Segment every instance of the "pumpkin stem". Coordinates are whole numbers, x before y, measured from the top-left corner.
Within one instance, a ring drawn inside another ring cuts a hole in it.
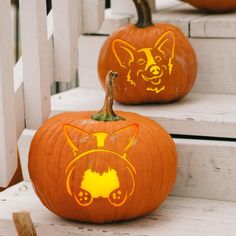
[[[99,121],[113,121],[124,120],[124,118],[116,115],[113,110],[112,108],[113,104],[113,83],[114,79],[118,76],[118,73],[116,72],[109,71],[106,77],[105,86],[105,94],[106,92],[105,101],[103,107],[100,111],[93,115],[92,114],[92,119]]]
[[[137,11],[138,16],[138,20],[136,24],[137,27],[140,28],[145,28],[154,25],[152,21],[152,18],[151,9],[147,0],[133,0],[134,3]]]

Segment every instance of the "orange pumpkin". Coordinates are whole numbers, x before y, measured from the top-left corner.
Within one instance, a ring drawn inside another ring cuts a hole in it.
[[[236,9],[236,1],[234,0],[181,0],[188,3],[200,9],[213,12],[226,12],[235,11]]]
[[[99,78],[104,88],[105,85],[105,75],[111,69],[118,72],[120,76],[116,83],[114,94],[114,99],[122,103],[129,104],[154,103],[162,103],[177,100],[185,96],[191,89],[195,81],[197,68],[196,57],[193,48],[180,30],[173,25],[163,24],[159,24],[153,25],[151,17],[151,12],[147,0],[133,0],[136,6],[138,14],[138,21],[136,25],[131,24],[120,29],[108,37],[101,49],[98,60],[98,68]]]
[[[134,113],[118,111],[118,117],[112,110],[113,97],[112,90],[112,82],[117,74],[111,72],[107,77],[106,88],[106,97],[103,109],[95,115],[93,111],[79,112],[69,112],[58,115],[48,120],[37,132],[32,141],[29,154],[29,173],[36,192],[44,205],[50,210],[60,216],[65,218],[88,222],[100,223],[130,219],[147,214],[160,205],[170,192],[176,177],[176,151],[174,143],[168,133],[154,121]]]

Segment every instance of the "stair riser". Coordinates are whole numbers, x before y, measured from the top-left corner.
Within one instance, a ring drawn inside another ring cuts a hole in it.
[[[236,201],[236,157],[236,143],[230,142],[208,141],[202,140],[180,139],[175,139],[179,159],[178,162],[178,173],[175,186],[171,194],[175,196],[200,198],[222,200]],[[23,170],[24,180],[29,181],[27,165],[28,157],[28,152],[31,141],[34,134],[34,131],[25,130],[19,141],[19,150],[21,159],[21,163]]]
[[[219,200],[236,201],[236,188],[235,190],[236,182],[236,143],[231,142],[215,141],[197,140],[175,139],[179,157],[178,170],[178,174],[175,186],[171,195],[188,197],[212,199]]]
[[[203,39],[191,38],[191,42],[196,51],[198,59],[198,74],[196,82],[193,89],[194,92],[205,93],[234,94],[235,94],[236,82],[236,54],[235,39]],[[79,68],[79,75],[80,87],[85,88],[100,88],[100,84],[98,80],[97,69],[97,63],[99,51],[107,36],[80,36],[79,61],[80,61]]]

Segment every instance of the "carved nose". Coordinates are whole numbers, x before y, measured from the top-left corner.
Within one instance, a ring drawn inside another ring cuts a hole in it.
[[[160,66],[159,68],[156,64],[154,67],[153,65],[150,69],[150,72],[154,75],[158,75],[160,72]]]

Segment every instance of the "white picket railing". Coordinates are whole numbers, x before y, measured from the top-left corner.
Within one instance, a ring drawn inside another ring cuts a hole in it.
[[[50,112],[50,86],[54,81],[67,82],[75,80],[77,75],[78,59],[78,38],[82,31],[86,31],[86,26],[89,31],[98,30],[103,19],[105,4],[105,0],[53,0],[53,9],[47,20],[45,0],[20,0],[20,18],[21,40],[22,57],[13,69],[13,47],[11,27],[11,9],[10,0],[1,0],[0,5],[0,127],[1,131],[0,136],[0,187],[7,187],[17,167],[17,140],[24,128],[37,129],[48,116]],[[86,14],[82,13],[87,10],[93,17],[89,18]],[[93,19],[97,14],[99,17]],[[97,7],[95,6],[99,6],[99,12]]]
[[[14,95],[13,74],[13,55],[12,50],[13,46],[11,28],[11,11],[10,0],[2,0],[0,4],[0,186],[4,187],[8,184],[16,169],[17,163],[17,148],[16,126],[15,103]]]
[[[68,82],[75,83],[77,77],[79,61],[78,50],[78,38],[81,33],[97,33],[104,19],[105,5],[105,0],[52,0],[52,10],[48,16],[46,14],[46,5],[45,0],[20,0],[20,21],[22,57],[13,69],[13,50],[11,26],[11,9],[10,0],[1,0],[0,5],[0,127],[1,131],[0,136],[0,186],[4,187],[8,185],[16,169],[17,163],[17,140],[25,128],[32,129],[36,129],[48,118],[51,109],[50,104],[50,86],[55,81],[59,81],[62,87],[68,88]],[[126,13],[130,14],[134,13],[134,8],[129,0],[111,0],[111,10],[115,13]],[[165,5],[174,0],[157,0]],[[155,8],[155,0],[148,0],[153,8]]]

